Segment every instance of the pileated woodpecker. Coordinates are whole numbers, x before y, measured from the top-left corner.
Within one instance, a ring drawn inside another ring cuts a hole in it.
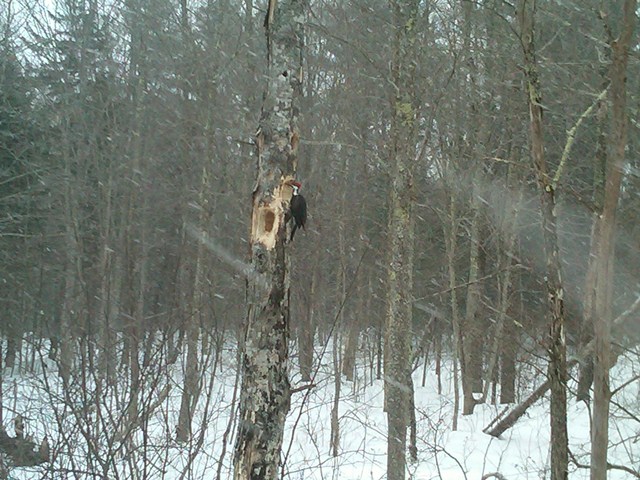
[[[293,220],[293,225],[290,237],[290,243],[293,239],[296,231],[301,226],[304,230],[307,217],[307,208],[306,201],[299,191],[301,187],[301,183],[293,180],[290,184],[293,190],[292,197],[290,203],[290,213]]]

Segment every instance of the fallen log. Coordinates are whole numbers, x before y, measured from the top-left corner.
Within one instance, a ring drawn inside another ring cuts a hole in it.
[[[495,437],[501,436],[504,432],[515,424],[531,405],[535,403],[546,393],[550,386],[550,382],[547,380],[534,391],[522,402],[513,408],[507,415],[500,419],[494,419],[491,423],[492,427],[484,429],[483,432]],[[573,360],[567,364],[568,369],[572,367],[577,363],[577,360]]]
[[[526,399],[516,406],[507,414],[502,418],[492,420],[489,426],[483,430],[486,434],[496,437],[501,436],[506,430],[510,428],[519,420],[529,407],[538,401],[546,393],[550,386],[548,379],[529,395]],[[640,309],[640,297],[638,297],[631,306],[614,320],[612,332],[615,338],[619,338],[624,340],[613,342],[617,345],[624,344],[635,344],[638,342],[637,319],[633,318],[633,314]],[[568,362],[567,366],[569,369],[581,362],[593,353],[594,341],[592,340],[572,359]]]

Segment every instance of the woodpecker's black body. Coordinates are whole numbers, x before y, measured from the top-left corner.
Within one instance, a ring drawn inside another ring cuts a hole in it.
[[[296,230],[301,227],[305,230],[305,225],[307,217],[307,208],[306,201],[303,196],[299,194],[299,189],[302,185],[297,182],[293,182],[291,185],[293,189],[293,194],[290,203],[290,211],[293,221],[293,225],[290,237],[290,242],[293,240]]]

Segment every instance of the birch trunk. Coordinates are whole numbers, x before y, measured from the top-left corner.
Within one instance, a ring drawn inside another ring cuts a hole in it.
[[[597,147],[594,160],[593,192],[592,196],[594,207],[590,249],[584,290],[583,307],[584,324],[580,334],[580,345],[583,346],[593,341],[594,333],[596,278],[598,247],[597,243],[599,224],[599,218],[602,212],[605,176],[607,140],[606,129],[608,114],[608,103],[606,99],[598,101],[597,115],[597,122],[599,131]],[[590,389],[593,382],[594,366],[593,355],[589,355],[581,365],[576,397],[578,401],[588,401],[590,397]],[[606,88],[607,81],[603,87]]]
[[[240,395],[239,422],[234,458],[234,480],[266,480],[278,478],[285,419],[290,407],[290,385],[288,372],[289,316],[288,311],[289,267],[286,225],[284,219],[292,193],[286,182],[295,176],[297,161],[298,129],[298,97],[302,80],[301,59],[305,2],[298,0],[281,1],[269,0],[265,22],[267,50],[266,82],[260,123],[256,136],[258,167],[256,184],[254,189],[251,234],[251,270],[248,275],[248,308],[242,365],[243,382]]]
[[[340,439],[339,410],[339,406],[341,394],[341,370],[340,366],[341,362],[339,357],[340,347],[340,335],[337,330],[334,336],[334,345],[332,351],[334,374],[334,397],[331,412],[330,452],[333,457],[338,457],[339,453]]]

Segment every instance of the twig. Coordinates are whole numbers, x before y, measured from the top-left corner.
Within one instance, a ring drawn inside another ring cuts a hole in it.
[[[486,275],[475,280],[469,282],[465,282],[443,290],[433,293],[432,296],[436,296],[448,293],[455,290],[479,283],[496,276],[500,273],[512,269],[516,269],[525,267],[521,264],[517,264],[515,265],[511,265]]]
[[[362,265],[366,255],[370,247],[367,243],[366,247],[359,261],[350,283],[345,293],[345,295],[336,313],[332,324],[329,330],[324,344],[321,351],[318,356],[318,362],[311,378],[311,385],[315,385],[315,380],[318,374],[322,364],[321,360],[326,352],[330,340],[337,325],[338,320],[342,311],[347,301],[350,297]],[[305,388],[306,392],[303,398],[296,418],[293,424],[291,438],[286,452],[281,465],[281,475],[284,479],[286,465],[292,448],[296,430],[302,416],[304,406],[308,400],[312,388]]]
[[[627,466],[614,464],[607,462],[607,470],[620,470],[630,474],[636,478],[640,478],[640,473]],[[592,467],[588,464],[584,464],[580,463],[570,450],[568,452],[572,462],[579,468],[585,469],[589,469]]]
[[[611,400],[611,403],[627,415],[633,420],[637,422],[638,423],[640,423],[640,417],[635,414],[623,405],[615,401]]]
[[[630,384],[634,382],[639,379],[640,379],[640,374],[637,374],[619,386],[611,392],[611,397],[615,396],[616,394]]]
[[[308,389],[312,389],[316,387],[317,386],[315,383],[312,383],[294,388],[290,390],[290,394],[292,395],[299,392],[304,391]]]

